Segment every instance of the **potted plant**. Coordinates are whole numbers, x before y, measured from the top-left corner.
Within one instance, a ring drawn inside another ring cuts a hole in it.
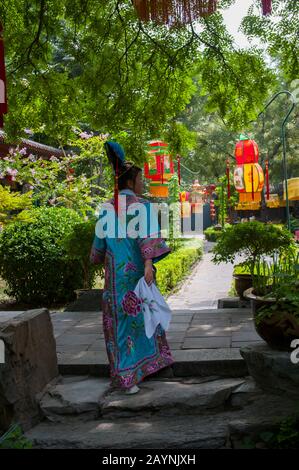
[[[257,275],[254,280],[254,287],[247,290],[244,295],[247,299],[251,300],[255,326],[257,332],[267,343],[271,348],[290,351],[291,342],[299,337],[299,254],[291,253],[286,256],[281,256],[268,265],[268,276],[261,278]]]
[[[258,267],[262,265],[262,261],[265,256],[273,256],[288,250],[293,242],[293,236],[284,228],[269,224],[265,224],[257,221],[251,221],[226,227],[222,232],[213,250],[214,253],[213,262],[217,264],[223,262],[227,263],[229,262],[234,263],[237,257],[241,257],[242,261],[238,263],[237,267],[242,268],[241,272],[235,274],[234,278],[240,281],[238,289],[242,297],[242,290],[243,286],[248,287],[248,282],[253,282],[253,279],[257,272]]]
[[[243,263],[242,263],[235,265],[234,269],[233,276],[235,283],[235,289],[238,295],[241,300],[244,300],[243,293],[253,285],[252,282],[252,277],[250,271],[248,267],[243,265]]]

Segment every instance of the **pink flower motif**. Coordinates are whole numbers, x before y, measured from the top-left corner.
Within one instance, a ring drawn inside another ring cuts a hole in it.
[[[156,371],[156,365],[151,365],[153,366],[148,366],[147,369],[148,372],[152,372]]]
[[[151,254],[152,254],[153,250],[152,247],[147,247],[143,249],[143,252],[145,256],[147,256]]]
[[[103,319],[103,323],[106,329],[111,329],[113,325],[113,319],[110,317],[104,317]]]
[[[170,349],[166,346],[163,346],[161,349],[161,356],[165,358],[171,358],[171,353]]]
[[[128,291],[124,296],[122,300],[122,307],[124,312],[129,315],[135,317],[140,313],[141,308],[140,303],[141,305],[141,300],[137,297],[134,291]]]
[[[121,382],[124,387],[129,388],[133,383],[133,377],[132,375],[128,377],[121,377]]]
[[[20,155],[26,155],[27,153],[27,148],[22,148],[19,152]]]
[[[126,272],[131,271],[135,271],[136,273],[137,269],[137,268],[135,264],[131,262],[128,262],[125,267],[124,271]]]

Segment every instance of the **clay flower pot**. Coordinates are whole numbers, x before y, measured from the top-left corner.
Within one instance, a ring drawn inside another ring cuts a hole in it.
[[[262,306],[269,306],[276,304],[276,299],[272,298],[266,298],[255,295],[253,287],[244,292],[244,297],[251,301],[251,305],[254,318],[255,329],[259,335],[272,349],[286,351],[292,351],[291,344],[292,341],[299,338],[299,323],[297,318],[291,313],[283,309],[283,305],[281,310],[274,311],[272,316],[265,318],[260,321],[257,321],[257,316]]]
[[[245,291],[252,287],[252,278],[250,274],[234,274],[233,277],[235,280],[235,288],[237,293],[241,300],[245,300],[243,295],[244,291]]]

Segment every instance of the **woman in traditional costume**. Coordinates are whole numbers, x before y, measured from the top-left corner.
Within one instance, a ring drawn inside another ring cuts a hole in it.
[[[142,169],[129,162],[126,162],[124,152],[121,146],[115,142],[107,142],[105,146],[108,157],[113,166],[115,177],[115,188],[114,197],[102,205],[96,227],[95,234],[90,256],[91,262],[95,264],[104,263],[105,269],[105,283],[103,297],[103,327],[106,347],[110,368],[111,386],[129,393],[136,393],[140,390],[137,384],[141,382],[145,377],[173,364],[174,360],[167,342],[165,332],[159,323],[152,338],[147,337],[145,333],[144,317],[142,311],[142,303],[145,299],[138,298],[134,291],[139,280],[143,275],[148,285],[154,282],[154,264],[169,254],[170,250],[161,236],[156,214],[150,202],[140,196],[143,190],[142,175]],[[136,203],[144,208],[142,224],[147,229],[137,236],[130,236],[128,227],[134,216],[127,214],[129,207],[133,208]],[[103,238],[104,218],[107,224],[115,224],[115,231],[108,228]],[[125,219],[125,234],[117,229]]]

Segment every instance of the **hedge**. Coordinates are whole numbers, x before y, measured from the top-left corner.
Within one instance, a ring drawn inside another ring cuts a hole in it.
[[[208,227],[204,232],[205,237],[207,241],[214,242],[215,242],[218,240],[222,233],[222,230],[217,230],[213,227]]]
[[[15,222],[7,226],[0,234],[0,274],[8,286],[5,292],[19,301],[36,305],[43,304],[50,304],[56,302],[64,302],[74,298],[74,290],[83,287],[83,272],[80,261],[69,259],[62,245],[62,241],[71,233],[75,225],[82,221],[79,215],[73,210],[65,208],[39,208],[28,211],[33,218],[32,222]]]
[[[170,254],[165,258],[157,263],[157,285],[160,291],[164,295],[169,294],[173,289],[188,273],[192,265],[202,257],[202,247],[196,246],[192,247],[187,247],[181,248]]]

